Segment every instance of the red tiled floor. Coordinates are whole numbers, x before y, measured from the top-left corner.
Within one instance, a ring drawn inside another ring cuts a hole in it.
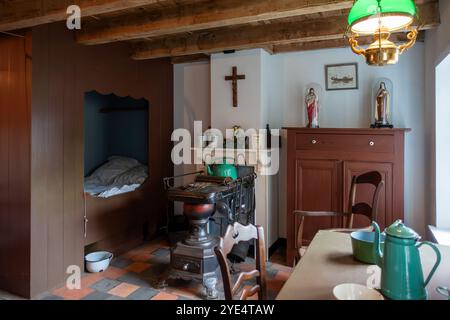
[[[164,292],[162,291],[151,299],[152,300],[177,300],[178,298],[178,296],[170,293]]]
[[[202,287],[200,286],[185,286],[181,287],[170,287],[166,289],[166,292],[177,296],[181,296],[189,299],[196,300],[201,299],[201,293]]]
[[[90,273],[88,274],[87,274],[81,278],[81,287],[83,288],[87,288],[91,286],[93,284],[103,279],[104,277],[104,273]]]
[[[122,283],[120,284],[109,291],[107,292],[110,294],[124,298],[128,297],[132,293],[140,288],[139,286],[127,283]]]
[[[148,281],[149,274],[144,271],[151,267],[161,267],[161,264],[167,265],[168,256],[161,256],[165,252],[156,253],[157,249],[168,248],[168,243],[165,241],[157,240],[134,249],[121,256],[128,263],[133,262],[125,267],[111,266],[104,272],[100,273],[84,274],[81,280],[82,286],[82,290],[69,290],[64,287],[53,291],[51,294],[66,299],[76,300],[81,299],[94,292],[97,287],[92,285],[103,279],[110,281],[116,282],[115,286],[109,289],[108,293],[118,297],[127,298],[132,294],[136,292],[145,296],[145,291],[135,292],[141,288],[139,285],[139,279],[148,287],[149,279]],[[148,289],[159,292],[153,299],[156,300],[174,300],[179,298],[194,299],[202,299],[202,284],[197,281],[177,281],[173,280],[169,282],[169,287],[162,289],[155,287]],[[272,263],[268,265],[267,282],[267,296],[274,299],[292,272],[292,268],[277,263],[272,259],[270,259]],[[251,260],[250,262],[235,264],[235,269],[239,271],[247,271],[255,268],[254,264]],[[218,289],[223,293],[223,286],[219,278]],[[257,294],[251,299],[258,299]],[[147,292],[149,297],[152,296],[151,292]],[[251,284],[246,283],[246,286],[251,287]],[[277,256],[284,256],[282,252]]]
[[[80,289],[68,290],[65,286],[60,288],[53,291],[52,293],[57,296],[64,298],[66,300],[80,300],[82,299],[91,293],[95,291],[94,290],[88,287],[83,287]]]
[[[146,262],[151,259],[152,255],[150,253],[146,252],[141,252],[131,257],[130,259],[136,262]]]
[[[128,272],[127,270],[119,268],[112,266],[108,266],[110,267],[101,274],[106,278],[113,279],[115,280]]]
[[[151,266],[149,263],[140,262],[136,262],[131,264],[126,268],[126,270],[137,273],[140,273],[147,269]]]
[[[134,256],[138,254],[142,253],[141,247],[137,247],[139,248],[136,248],[124,253],[118,257],[125,259],[130,259]]]

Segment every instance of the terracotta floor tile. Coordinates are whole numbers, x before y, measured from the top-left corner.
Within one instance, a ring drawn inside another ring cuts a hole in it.
[[[120,284],[109,291],[107,292],[110,294],[124,298],[128,297],[128,296],[134,292],[139,289],[139,286],[127,283],[122,283]]]
[[[196,290],[192,288],[181,288],[171,287],[167,289],[167,293],[169,293],[178,296],[186,297],[186,298],[194,300],[201,299],[201,291],[200,290]]]
[[[116,279],[122,276],[128,272],[126,269],[123,269],[112,266],[109,267],[109,268],[102,273],[102,275],[106,278],[112,279]]]
[[[148,262],[152,257],[152,255],[148,252],[141,252],[131,257],[130,259],[136,262]]]
[[[151,300],[177,300],[178,298],[178,296],[170,293],[164,292],[160,292],[160,293],[153,297]]]
[[[88,273],[84,276],[82,276],[81,281],[81,287],[83,288],[87,288],[94,284],[95,283],[103,279],[104,278],[103,274],[105,273]]]
[[[134,256],[143,253],[142,249],[140,248],[135,248],[119,256],[121,258],[126,259],[130,259]]]
[[[66,300],[80,300],[82,299],[93,292],[94,290],[88,287],[83,287],[80,289],[68,290],[65,286],[60,288],[53,291],[52,294],[63,298]]]
[[[131,264],[126,268],[126,270],[137,273],[141,273],[143,271],[147,269],[151,266],[149,263],[140,262],[136,262]]]

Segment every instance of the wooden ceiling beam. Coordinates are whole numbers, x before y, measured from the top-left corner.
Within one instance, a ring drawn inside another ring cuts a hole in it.
[[[286,22],[277,22],[263,25],[226,28],[196,32],[186,35],[175,36],[140,42],[135,45],[135,52],[132,57],[137,60],[158,58],[163,57],[204,53],[212,53],[227,50],[239,50],[302,42],[320,41],[342,39],[346,31],[347,23],[347,17],[342,15],[324,18],[308,20],[303,19],[299,21],[293,20]],[[438,2],[431,2],[420,6],[421,17],[423,22],[422,29],[427,29],[435,27],[440,23]]]
[[[309,51],[314,50],[334,48],[339,48],[350,47],[347,39],[342,38],[340,39],[336,39],[320,41],[303,42],[287,44],[283,45],[277,45],[273,46],[273,54],[285,53],[292,52]],[[390,40],[396,43],[407,42],[408,40],[405,33],[392,34]],[[358,40],[360,45],[368,45],[374,41],[373,37],[363,37]],[[423,31],[419,33],[418,42],[424,42],[424,33]]]
[[[173,64],[177,64],[190,63],[197,62],[210,61],[210,55],[204,54],[198,54],[194,55],[182,56],[172,57],[171,59],[171,63]]]
[[[191,32],[205,29],[209,29],[283,18],[348,9],[352,6],[354,0],[223,0],[215,0],[164,9],[154,10],[137,14],[119,16],[106,22],[96,21],[86,25],[77,35],[78,43],[90,45],[143,38],[147,38]]]
[[[68,18],[67,9],[70,5],[78,5],[81,9],[82,16],[90,16],[113,12],[166,2],[168,0],[24,0],[0,0],[0,31],[9,31],[18,29],[27,28],[43,24],[64,20]]]

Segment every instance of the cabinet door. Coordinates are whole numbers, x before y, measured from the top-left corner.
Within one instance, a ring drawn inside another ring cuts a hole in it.
[[[348,208],[349,195],[352,177],[355,176],[372,171],[378,171],[382,176],[385,184],[380,194],[378,210],[377,222],[380,226],[383,229],[392,222],[393,201],[392,196],[393,179],[392,170],[392,163],[363,162],[344,161],[344,192],[343,197],[344,209]],[[357,186],[356,202],[365,202],[371,205],[375,187],[371,185],[363,184]],[[365,216],[355,215],[353,227],[356,228],[369,226],[371,223],[370,219],[366,218]]]
[[[334,160],[304,160],[296,159],[296,203],[295,205],[296,209],[308,211],[340,211],[342,208],[340,199],[341,195],[341,162]],[[306,244],[314,237],[318,230],[331,228],[336,226],[336,221],[330,217],[311,218],[306,217],[305,221],[303,239]]]

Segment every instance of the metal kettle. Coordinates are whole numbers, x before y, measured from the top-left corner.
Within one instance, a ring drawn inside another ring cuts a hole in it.
[[[226,163],[226,158],[225,160],[224,158],[223,163],[218,163],[206,165],[208,175],[212,176],[225,177],[223,178],[229,177],[235,180],[236,179],[238,178],[237,168],[234,164]]]
[[[380,228],[376,222],[371,222],[375,230],[374,254],[377,265],[381,268],[381,293],[386,297],[395,300],[423,300],[427,299],[427,294],[426,287],[436,270],[441,260],[441,256],[437,247],[433,244],[429,242],[419,242],[420,237],[415,231],[405,226],[401,220],[397,220],[385,230],[386,235],[383,254],[380,249]],[[426,280],[424,281],[419,249],[423,245],[427,245],[431,247],[436,254],[437,259]]]

